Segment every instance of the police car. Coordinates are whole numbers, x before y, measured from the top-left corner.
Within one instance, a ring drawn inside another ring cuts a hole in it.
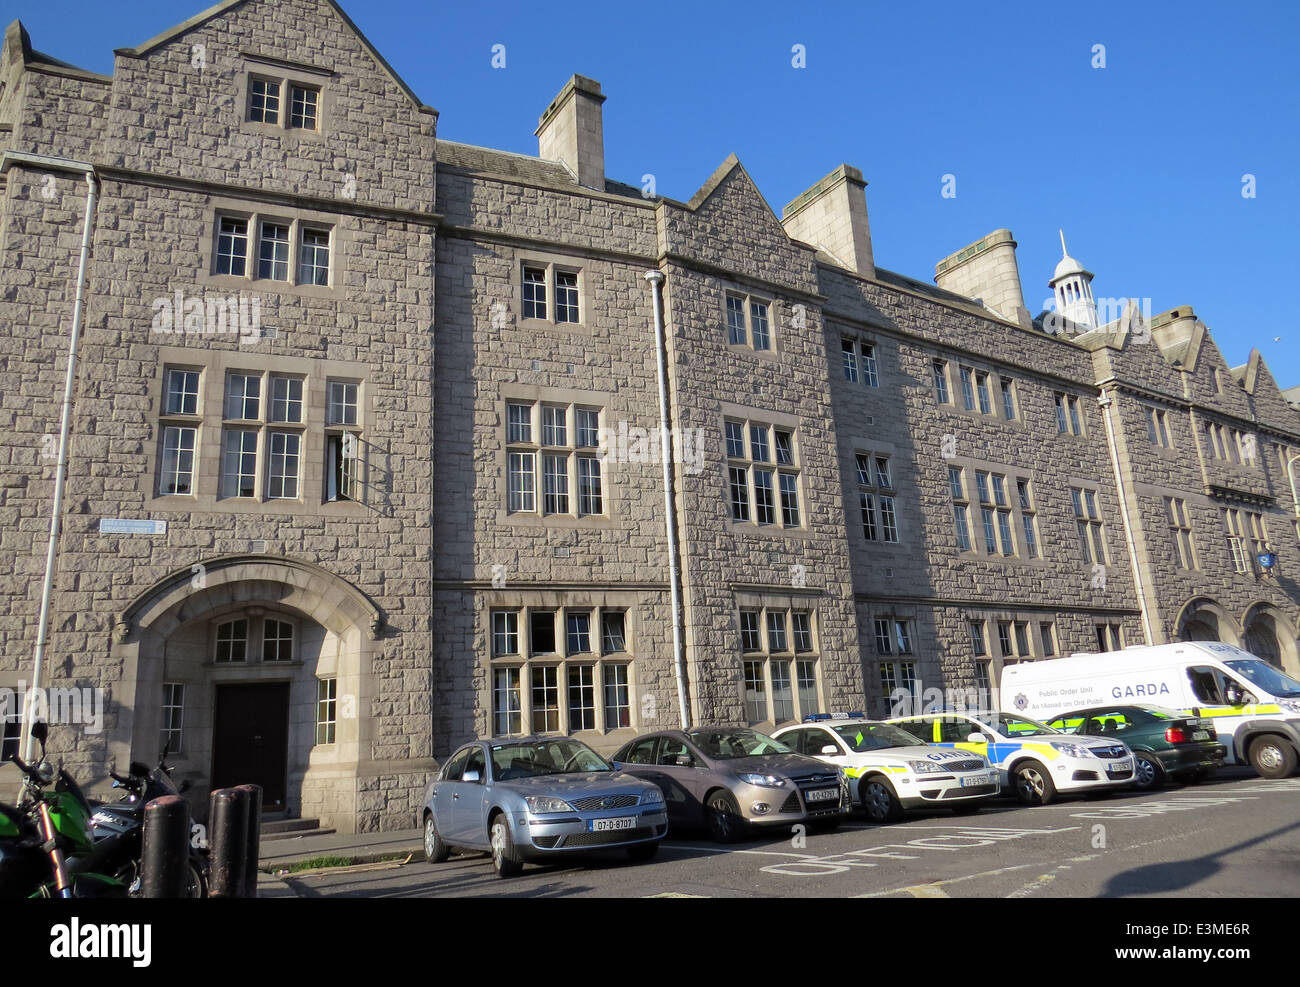
[[[1000,770],[1000,781],[1027,804],[1048,804],[1058,793],[1113,789],[1130,785],[1134,779],[1134,757],[1126,745],[1114,740],[1064,734],[1044,724],[1010,713],[954,711],[945,710],[887,720],[935,745],[983,755]]]
[[[927,746],[910,733],[895,726],[856,715],[834,716],[816,713],[803,723],[776,731],[773,736],[797,752],[841,767],[849,781],[854,801],[861,805],[871,820],[880,823],[898,820],[904,810],[932,806],[950,807],[957,813],[973,812],[999,792],[999,774],[981,754]]]

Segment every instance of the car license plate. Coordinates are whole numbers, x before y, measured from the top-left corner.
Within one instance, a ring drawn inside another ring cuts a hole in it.
[[[806,801],[811,802],[816,802],[838,800],[841,794],[839,788],[834,789],[825,789],[808,791],[805,795]]]
[[[1193,731],[1193,741],[1202,741],[1210,739],[1208,731],[1202,730]]]
[[[977,775],[962,778],[960,783],[961,787],[976,787],[990,784],[990,778],[986,775]]]
[[[617,817],[591,820],[589,824],[589,831],[594,832],[625,830],[634,829],[637,821],[635,817]]]
[[[1115,763],[1107,766],[1108,773],[1113,774],[1130,771],[1132,770],[1132,764],[1126,760],[1122,762]]]

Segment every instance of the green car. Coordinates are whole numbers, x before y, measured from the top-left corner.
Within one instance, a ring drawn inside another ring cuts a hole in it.
[[[1097,706],[1064,713],[1048,721],[1049,725],[1066,733],[1113,738],[1126,744],[1135,754],[1134,787],[1141,790],[1157,789],[1163,785],[1168,776],[1183,781],[1198,781],[1210,775],[1224,763],[1226,748],[1217,742],[1215,728],[1211,720],[1152,705]]]

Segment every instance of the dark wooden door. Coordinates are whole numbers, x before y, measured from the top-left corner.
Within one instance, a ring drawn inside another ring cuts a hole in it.
[[[267,812],[281,811],[285,808],[287,760],[289,683],[270,683],[266,684],[217,685],[216,690],[213,745],[212,784],[214,789],[255,783],[263,788],[263,810]]]

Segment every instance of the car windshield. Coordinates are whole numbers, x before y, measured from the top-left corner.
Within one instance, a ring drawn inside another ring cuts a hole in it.
[[[1011,714],[1002,713],[999,717],[999,729],[1005,736],[1015,739],[1027,736],[1054,735],[1061,732],[1044,724]]]
[[[1263,661],[1255,658],[1225,661],[1226,666],[1268,694],[1281,698],[1293,698],[1300,697],[1300,682],[1277,670]]]
[[[878,722],[865,721],[860,724],[839,725],[832,728],[848,745],[855,752],[864,752],[895,747],[925,746],[925,742],[916,736],[897,726]]]
[[[687,737],[708,757],[722,760],[777,753],[790,753],[792,749],[777,740],[752,730],[745,729],[721,730],[698,729],[687,732]]]
[[[496,745],[491,748],[495,780],[501,781],[545,775],[613,770],[610,765],[586,745],[574,740],[546,740]]]

